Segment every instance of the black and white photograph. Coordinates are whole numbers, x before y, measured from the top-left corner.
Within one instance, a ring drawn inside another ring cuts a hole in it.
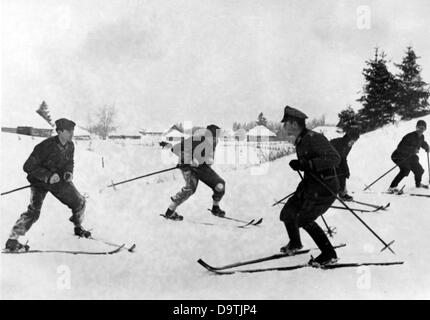
[[[164,310],[170,318],[252,318],[263,313],[257,301],[328,300],[429,300],[430,292],[428,236],[430,225],[430,50],[430,1],[421,0],[324,0],[158,0],[1,0],[1,114],[0,300],[130,300],[177,301]],[[219,301],[214,308],[208,301]]]

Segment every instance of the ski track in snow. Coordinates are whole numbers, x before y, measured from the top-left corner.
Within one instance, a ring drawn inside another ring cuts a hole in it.
[[[396,256],[386,250],[380,253],[382,245],[350,212],[332,209],[325,214],[328,225],[338,228],[332,243],[347,243],[347,247],[337,250],[342,262],[406,261],[402,266],[349,268],[334,270],[319,270],[308,268],[291,271],[219,276],[211,274],[195,262],[200,258],[215,266],[276,253],[289,239],[279,218],[280,206],[273,208],[272,203],[293,191],[299,180],[299,176],[288,167],[292,155],[274,161],[258,175],[250,169],[225,170],[220,166],[214,165],[226,181],[226,194],[221,205],[228,215],[240,219],[265,218],[261,226],[244,229],[167,221],[158,215],[164,212],[171,196],[182,187],[183,182],[178,171],[170,172],[119,186],[117,192],[111,189],[99,190],[114,181],[118,181],[165,168],[170,165],[160,162],[160,149],[93,143],[94,151],[87,150],[88,142],[80,141],[76,145],[74,182],[80,192],[88,194],[85,227],[92,229],[93,235],[116,243],[137,244],[135,254],[124,251],[111,256],[79,256],[55,254],[1,255],[1,298],[8,299],[28,298],[47,299],[330,299],[365,299],[430,298],[430,275],[428,271],[430,251],[426,249],[430,222],[429,198],[354,193],[356,200],[378,204],[392,203],[387,211],[359,214],[386,242],[396,240],[392,247]],[[393,166],[390,156],[404,134],[413,130],[417,119],[389,126],[362,136],[354,146],[348,159],[352,173],[348,184],[349,190],[358,191]],[[48,194],[39,220],[22,240],[28,239],[32,249],[98,250],[107,248],[103,243],[72,237],[73,228],[69,221],[70,210]],[[28,184],[21,167],[34,146],[40,139],[1,133],[2,163],[1,192]],[[29,188],[1,197],[1,239],[3,247],[13,224],[28,204]],[[177,210],[187,219],[228,223],[211,216],[207,209],[211,204],[211,191],[201,182],[196,194]],[[309,254],[262,263],[258,266],[284,266],[307,262]],[[396,173],[397,169],[372,187],[372,191],[384,191]],[[428,181],[427,160],[425,151],[420,151],[420,161],[425,169],[423,181]],[[401,182],[407,184],[405,191],[414,190],[412,174]],[[305,247],[316,246],[302,229],[302,236]],[[70,287],[61,282],[70,274]],[[105,162],[105,168],[100,167],[102,155]],[[422,118],[430,123],[430,115]]]

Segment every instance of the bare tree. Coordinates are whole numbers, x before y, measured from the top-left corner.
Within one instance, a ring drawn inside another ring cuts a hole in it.
[[[114,104],[110,106],[106,105],[100,108],[97,113],[95,117],[97,122],[93,124],[90,116],[88,119],[89,123],[87,130],[91,133],[97,134],[103,139],[107,138],[111,132],[115,131],[117,127],[113,125],[115,122],[116,112],[115,105]]]

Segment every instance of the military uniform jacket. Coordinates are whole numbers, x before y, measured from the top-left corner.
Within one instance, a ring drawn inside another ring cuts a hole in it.
[[[295,144],[298,160],[307,164],[304,173],[304,178],[300,183],[296,191],[297,196],[316,200],[333,196],[330,192],[310,175],[310,172],[321,179],[328,188],[335,193],[337,193],[339,189],[339,184],[335,168],[339,166],[341,159],[339,154],[330,143],[322,134],[306,129],[305,128],[296,139]]]
[[[414,131],[403,137],[396,150],[392,153],[392,158],[395,159],[401,160],[418,153],[420,148],[422,148],[427,151],[429,150],[429,146],[424,139],[424,135],[418,137],[418,132]]]
[[[36,145],[33,151],[24,164],[23,169],[28,175],[27,176],[28,181],[32,183],[36,183],[40,182],[47,183],[51,175],[55,173],[59,174],[60,178],[62,179],[65,172],[73,173],[74,165],[74,142],[68,142],[63,146],[60,142],[58,135],[47,139]]]
[[[347,158],[352,148],[352,147],[348,145],[349,140],[348,138],[344,136],[344,137],[333,139],[330,142],[339,154],[341,159],[341,161],[338,167],[337,168],[337,173],[339,177],[342,176],[348,178],[349,178],[350,174]]]
[[[214,158],[217,141],[216,139],[213,139],[212,135],[209,130],[203,129],[198,132],[191,137],[188,138],[173,146],[171,150],[179,157],[179,164],[191,164],[194,159],[198,161],[199,165],[205,164],[212,165],[214,162]]]

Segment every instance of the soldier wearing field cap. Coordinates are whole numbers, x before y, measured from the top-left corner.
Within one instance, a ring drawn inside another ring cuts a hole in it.
[[[304,173],[303,177],[292,197],[290,197],[280,213],[280,220],[284,222],[289,238],[289,243],[280,249],[282,253],[293,255],[303,247],[301,240],[299,228],[304,228],[317,245],[321,252],[319,256],[310,260],[309,264],[319,266],[336,262],[338,258],[333,247],[323,230],[315,221],[320,215],[324,214],[336,199],[330,191],[336,194],[339,189],[339,185],[335,169],[340,163],[340,157],[338,153],[330,143],[322,134],[314,132],[306,128],[305,120],[307,116],[302,112],[287,105],[284,110],[284,116],[282,121],[288,133],[296,138],[295,143],[297,159],[291,160],[289,164],[292,169]],[[314,177],[320,179],[324,184],[318,181]]]
[[[429,154],[429,146],[424,138],[424,133],[426,130],[426,122],[423,120],[419,120],[416,125],[416,130],[411,132],[404,136],[394,152],[393,152],[391,157],[392,161],[398,165],[401,170],[393,180],[388,190],[391,193],[399,193],[398,185],[403,178],[409,175],[410,171],[414,172],[415,182],[415,186],[418,188],[428,188],[428,185],[420,183],[424,172],[424,168],[420,165],[418,155],[420,148],[424,149]]]
[[[46,195],[49,192],[61,202],[70,208],[72,212],[70,220],[75,226],[74,231],[75,235],[82,237],[91,237],[90,232],[83,229],[81,224],[83,220],[85,209],[85,198],[78,192],[73,183],[74,157],[74,144],[72,141],[75,124],[73,121],[64,118],[60,118],[55,122],[57,135],[46,139],[35,146],[34,150],[24,164],[23,169],[27,174],[27,179],[31,185],[31,191],[30,202],[27,209],[16,222],[6,243],[5,249],[12,252],[21,251],[27,251],[30,246],[21,244],[18,240],[19,236],[23,236],[39,218],[43,202]]]

